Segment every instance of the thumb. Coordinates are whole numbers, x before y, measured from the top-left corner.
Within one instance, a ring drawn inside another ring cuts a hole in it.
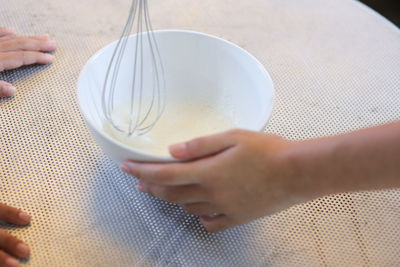
[[[0,97],[10,97],[14,96],[16,92],[16,88],[9,83],[5,82],[0,80]]]
[[[234,131],[229,131],[223,133],[197,138],[190,141],[173,145],[169,147],[170,154],[174,157],[178,159],[187,159],[185,160],[200,158],[212,155],[230,148],[236,145],[237,141],[234,137]]]

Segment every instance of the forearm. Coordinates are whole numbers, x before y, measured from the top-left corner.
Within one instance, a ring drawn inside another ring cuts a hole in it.
[[[298,145],[294,146],[291,157],[294,164],[298,179],[302,185],[303,193],[312,198],[319,197],[328,194],[355,191],[387,189],[400,187],[400,122],[390,124],[361,130],[338,136],[322,138],[303,142]]]

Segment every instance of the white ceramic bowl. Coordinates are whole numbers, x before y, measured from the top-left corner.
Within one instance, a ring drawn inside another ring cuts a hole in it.
[[[203,101],[230,116],[238,128],[259,131],[264,129],[271,114],[273,105],[274,89],[271,78],[260,62],[250,54],[235,44],[214,36],[190,31],[174,30],[154,31],[156,36],[164,68],[167,92],[167,106],[171,100],[174,104],[192,99]],[[118,162],[128,159],[142,161],[165,162],[177,160],[171,157],[155,155],[144,152],[123,144],[104,133],[100,114],[101,92],[107,67],[117,42],[115,42],[100,50],[89,60],[80,73],[77,90],[79,106],[85,120],[97,143],[109,157]],[[123,71],[121,80],[130,79],[131,72]],[[121,69],[129,70],[128,61],[123,61]],[[134,47],[128,45],[127,52]],[[133,34],[130,38],[136,38]]]

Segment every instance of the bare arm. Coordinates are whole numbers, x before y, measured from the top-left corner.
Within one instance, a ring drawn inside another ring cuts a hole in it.
[[[317,197],[326,194],[353,191],[383,189],[400,187],[400,122],[396,122],[390,124],[361,130],[338,136],[324,138],[307,141],[295,146],[291,152],[292,163],[301,180],[303,180],[306,184],[305,196]]]
[[[166,164],[153,164],[128,161],[121,166],[122,170],[140,179],[138,190],[180,205],[189,213],[200,216],[201,221],[208,231],[218,231],[253,220],[257,218],[277,212],[296,204],[332,193],[400,187],[400,122],[353,132],[347,134],[299,142],[286,140],[277,136],[241,130],[236,130],[197,139],[184,143],[172,146],[170,150],[172,155],[177,158],[191,160],[190,162]]]

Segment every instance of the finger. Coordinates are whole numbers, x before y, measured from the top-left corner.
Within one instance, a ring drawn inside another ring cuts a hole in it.
[[[236,137],[235,139],[236,131],[230,131],[222,133],[209,136],[197,138],[190,141],[170,146],[169,150],[171,155],[176,158],[181,159],[192,159],[199,158],[212,155],[225,150],[235,145],[236,143]]]
[[[43,34],[45,35],[30,36],[23,37],[26,38],[37,40],[43,40],[48,41],[50,40],[50,36],[48,34]],[[17,37],[15,36],[17,35],[9,35],[1,37],[0,41],[4,42],[5,41],[11,40]]]
[[[190,214],[192,214],[198,216],[208,216],[212,214],[218,214],[217,208],[209,203],[207,202],[197,202],[199,203],[194,203],[184,204],[182,207],[184,210]]]
[[[195,168],[192,164],[186,163],[173,163],[167,164],[163,163],[159,164],[151,163],[140,163],[132,161],[125,161],[121,166],[122,171],[147,182],[162,185],[179,185],[198,184],[198,178],[196,175]]]
[[[17,225],[21,225],[21,226],[29,224],[31,217],[26,213],[16,208],[5,205],[0,203],[0,220],[5,221],[5,222]]]
[[[37,38],[23,37],[16,37],[12,38],[8,38],[0,42],[0,51],[2,52],[17,51],[38,51],[49,52],[55,50],[56,46],[56,42],[52,40],[50,40],[44,37]]]
[[[235,225],[226,215],[220,214],[222,215],[212,216],[202,216],[200,217],[200,221],[205,228],[208,232],[218,232],[229,228]]]
[[[5,253],[4,251],[0,250],[0,266],[9,267],[17,267],[19,264],[19,262],[14,258]]]
[[[4,28],[0,27],[0,37],[9,36],[9,35],[13,35],[15,34],[15,30],[11,28]]]
[[[30,253],[30,249],[29,248],[25,243],[13,236],[1,229],[0,230],[0,250],[3,250],[11,255],[12,255],[18,258],[24,258],[28,257]]]
[[[12,52],[0,53],[0,71],[13,69],[18,68],[25,65],[38,64],[49,64],[53,62],[53,57],[52,55],[39,52],[23,51],[19,51],[21,52]]]
[[[14,96],[16,92],[16,88],[9,83],[2,81],[0,81],[0,97],[10,97]]]
[[[50,38],[49,34],[42,34],[44,35],[30,36],[28,37],[30,38],[40,40],[50,40]]]
[[[206,195],[204,191],[199,185],[170,186],[164,186],[140,181],[137,188],[139,192],[147,193],[155,197],[165,201],[178,204],[195,203],[197,202],[206,201]]]

